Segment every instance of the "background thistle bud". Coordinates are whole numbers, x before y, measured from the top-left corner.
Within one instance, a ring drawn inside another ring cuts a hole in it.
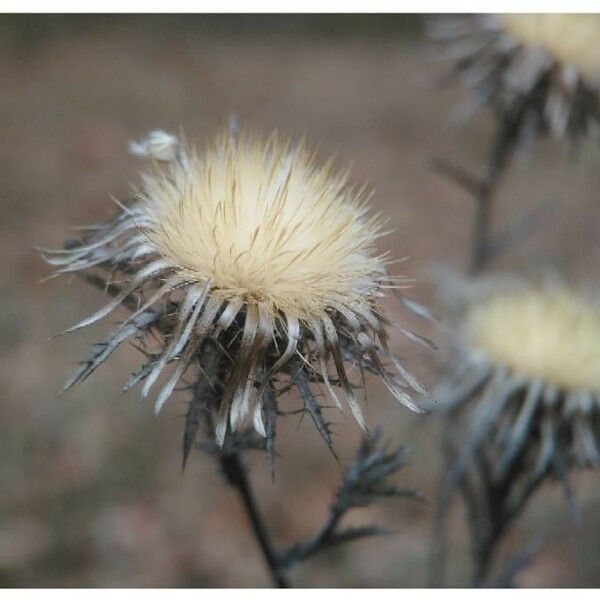
[[[201,378],[205,375],[203,359],[207,347],[221,356],[219,382],[222,386],[215,431],[217,443],[222,446],[227,432],[251,420],[255,431],[274,442],[278,394],[292,385],[298,389],[320,433],[331,447],[330,435],[310,383],[323,383],[335,404],[342,406],[334,388],[340,387],[359,426],[366,428],[355,385],[349,380],[347,364],[378,375],[397,399],[414,411],[423,412],[412,396],[425,393],[423,387],[388,350],[386,328],[389,323],[376,304],[387,288],[399,288],[403,280],[387,274],[388,257],[375,251],[376,240],[382,235],[382,219],[369,214],[365,192],[349,185],[347,175],[334,172],[331,161],[320,167],[304,144],[293,145],[274,134],[265,141],[251,133],[237,133],[225,130],[199,154],[172,135],[157,131],[130,147],[134,153],[156,159],[144,173],[134,200],[122,205],[112,219],[94,228],[81,242],[63,250],[43,250],[47,262],[58,267],[57,274],[84,272],[97,269],[118,273],[125,282],[102,309],[68,329],[68,333],[95,323],[126,302],[134,310],[105,341],[97,345],[66,385],[65,390],[86,378],[124,341],[133,337],[147,347],[151,331],[160,330],[162,343],[148,352],[148,361],[127,381],[126,390],[140,383],[142,397],[148,397],[162,374],[171,369],[154,402],[157,414],[187,370],[196,364]]]
[[[597,300],[558,280],[526,281],[515,279],[485,279],[472,286],[461,320],[459,352],[437,394],[441,406],[455,416],[452,427],[462,432],[456,451],[456,458],[450,479],[456,482],[462,478],[478,456],[484,456],[491,480],[501,480],[509,473],[522,479],[520,483],[526,487],[547,477],[556,477],[566,482],[567,471],[573,467],[597,467],[600,463],[600,430],[597,425],[600,412],[600,355],[600,306]]]
[[[439,536],[436,554],[442,565],[445,552],[444,522],[454,492],[459,491],[464,499],[472,539],[473,585],[510,586],[517,573],[540,547],[539,537],[520,550],[494,584],[492,564],[499,546],[510,526],[522,513],[529,501],[544,482],[554,479],[561,482],[570,515],[575,520],[580,517],[569,480],[569,472],[576,467],[597,467],[600,463],[600,378],[598,355],[600,344],[600,305],[597,300],[557,279],[527,280],[516,278],[485,277],[470,281],[445,274],[446,284],[442,289],[450,307],[454,308],[454,355],[435,393],[443,418],[443,447],[445,463],[437,509],[436,526]],[[432,573],[437,577],[443,576],[443,570],[432,563]]]
[[[597,49],[600,43],[600,19],[598,15],[550,14],[456,15],[431,22],[431,35],[439,44],[440,52],[443,57],[454,61],[453,76],[473,91],[469,105],[464,105],[462,111],[465,116],[487,104],[497,113],[499,119],[513,122],[517,145],[525,145],[538,135],[548,133],[558,139],[567,138],[576,141],[582,137],[590,137],[598,140],[600,136],[600,58]]]

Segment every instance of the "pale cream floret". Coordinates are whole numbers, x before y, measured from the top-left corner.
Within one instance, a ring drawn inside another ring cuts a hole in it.
[[[589,301],[565,287],[556,284],[535,288],[529,287],[500,293],[493,295],[473,306],[467,317],[467,333],[471,343],[490,361],[510,367],[520,375],[541,380],[568,390],[600,391],[600,305]]]
[[[301,319],[319,318],[327,308],[346,307],[367,302],[376,295],[384,271],[385,259],[373,253],[374,242],[380,234],[380,219],[367,215],[365,194],[348,187],[345,176],[332,173],[331,164],[318,168],[304,146],[293,147],[273,136],[266,143],[249,134],[242,134],[236,139],[226,132],[199,154],[192,152],[184,164],[175,162],[166,167],[157,167],[145,175],[141,191],[141,204],[151,224],[142,229],[157,252],[175,264],[183,276],[192,281],[212,280],[212,293],[250,303],[258,303]]]
[[[600,14],[501,14],[497,16],[509,33],[520,42],[526,45],[542,47],[561,63],[572,65],[583,75],[597,81],[600,77]]]

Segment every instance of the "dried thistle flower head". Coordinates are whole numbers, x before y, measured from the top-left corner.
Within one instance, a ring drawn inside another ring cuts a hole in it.
[[[523,44],[528,46],[541,48],[553,56],[556,61],[564,65],[572,65],[585,77],[596,81],[600,80],[600,53],[598,49],[600,38],[600,14],[571,14],[551,13],[549,14],[502,14],[496,15],[508,32]]]
[[[340,386],[358,423],[365,426],[354,383],[348,378],[347,365],[378,374],[396,398],[413,410],[420,411],[410,392],[424,393],[423,388],[388,350],[386,328],[389,323],[376,306],[386,288],[399,288],[401,281],[386,274],[388,259],[374,250],[377,238],[382,234],[380,218],[369,215],[365,192],[348,185],[347,175],[334,172],[331,161],[320,167],[304,144],[293,145],[274,134],[265,141],[254,134],[223,131],[200,154],[175,136],[157,131],[130,147],[133,153],[152,159],[132,202],[122,205],[112,220],[92,228],[83,241],[61,251],[43,251],[49,263],[60,267],[58,273],[89,273],[92,268],[118,273],[126,283],[106,306],[67,331],[73,331],[96,322],[123,303],[133,304],[133,313],[101,344],[68,382],[67,388],[84,379],[124,341],[134,336],[143,345],[149,344],[152,332],[160,330],[162,343],[148,354],[148,362],[127,382],[126,389],[143,382],[142,396],[146,398],[162,373],[172,364],[172,371],[157,397],[154,410],[159,411],[189,367],[196,364],[201,375],[207,371],[207,353],[218,353],[220,397],[216,436],[221,445],[229,427],[233,430],[250,416],[257,432],[273,440],[277,409],[274,397],[292,385],[299,390],[306,409],[329,445],[330,432],[310,383],[324,384],[334,401],[341,406],[333,388]],[[415,303],[406,299],[404,304],[422,313]]]
[[[597,49],[600,44],[600,18],[596,15],[529,14],[507,14],[503,15],[467,15],[448,17],[433,22],[431,26],[432,37],[439,42],[442,55],[454,61],[454,77],[473,91],[471,102],[462,108],[465,116],[485,105],[492,107],[499,119],[510,123],[521,145],[525,145],[538,135],[550,133],[557,139],[568,137],[575,141],[582,137],[600,138],[600,54]]]
[[[246,305],[254,305],[272,321],[282,314],[295,323],[299,318],[307,322],[325,317],[327,309],[335,308],[357,312],[356,305],[368,310],[385,276],[385,258],[372,252],[381,231],[381,219],[368,216],[363,191],[349,188],[346,176],[333,173],[331,164],[318,168],[303,144],[294,148],[274,136],[265,141],[244,132],[235,141],[228,133],[224,133],[199,156],[193,151],[185,163],[171,162],[167,168],[155,168],[144,175],[139,197],[147,199],[142,206],[147,241],[176,268],[182,281],[204,284],[210,280],[211,293],[225,301],[240,300]]]
[[[559,280],[531,281],[492,279],[466,284],[467,291],[462,317],[456,328],[460,340],[459,356],[437,393],[441,407],[452,412],[469,432],[463,440],[461,469],[475,452],[485,452],[494,467],[494,473],[500,478],[518,463],[521,469],[532,477],[558,473],[570,466],[600,466],[600,333],[600,303]]]
[[[510,367],[514,372],[530,378],[538,378],[564,389],[600,392],[600,304],[576,292],[563,284],[554,283],[538,287],[524,287],[491,296],[474,305],[469,311],[466,318],[467,333],[473,347],[477,349],[492,362]]]

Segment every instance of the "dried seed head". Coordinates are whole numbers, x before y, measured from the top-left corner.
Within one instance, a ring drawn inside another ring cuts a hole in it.
[[[158,330],[162,335],[160,346],[148,352],[148,360],[126,385],[126,390],[143,381],[142,396],[147,396],[163,372],[174,366],[156,401],[154,410],[159,411],[189,367],[195,363],[213,391],[218,388],[217,443],[223,444],[227,431],[251,418],[257,432],[268,437],[267,448],[273,449],[278,392],[295,385],[309,414],[326,442],[331,445],[329,425],[310,384],[323,384],[339,406],[334,388],[340,386],[358,423],[366,427],[355,391],[361,386],[349,381],[347,364],[378,375],[397,399],[415,411],[422,412],[411,396],[424,394],[424,389],[388,349],[386,327],[390,322],[378,311],[377,302],[387,288],[399,288],[399,279],[386,274],[387,259],[375,251],[375,241],[381,234],[381,219],[369,215],[365,193],[348,185],[346,175],[335,174],[330,163],[320,167],[303,144],[293,146],[274,135],[264,142],[253,134],[224,131],[199,154],[173,135],[155,130],[148,138],[132,145],[131,150],[152,160],[133,201],[123,206],[110,221],[91,228],[83,241],[64,250],[43,250],[46,260],[59,268],[57,274],[80,272],[87,276],[91,268],[118,273],[127,283],[103,309],[68,330],[72,331],[98,321],[125,302],[134,313],[95,349],[66,385],[66,389],[86,378],[124,341],[134,336],[145,345]],[[185,445],[188,450],[197,428],[199,407],[191,406],[186,423]],[[424,309],[406,298],[405,305],[419,315]],[[409,339],[421,339],[408,331]]]
[[[554,283],[536,287],[526,287],[495,294],[474,305],[469,311],[466,318],[467,334],[474,348],[478,349],[492,362],[510,367],[514,372],[530,378],[536,378],[569,390],[587,390],[600,392],[600,304],[586,298],[563,284]]]
[[[501,478],[517,465],[526,477],[539,478],[551,474],[563,478],[565,468],[576,466],[600,466],[600,302],[556,278],[529,281],[512,278],[485,278],[474,282],[462,281],[462,305],[454,331],[458,346],[456,355],[436,393],[440,408],[451,413],[460,443],[454,476],[461,477],[475,453],[483,453],[492,464],[493,476]]]
[[[459,114],[464,119],[483,106],[490,106],[511,135],[510,141],[522,148],[527,148],[536,136],[550,133],[557,139],[570,138],[573,142],[583,137],[600,139],[600,53],[596,50],[600,45],[600,18],[594,15],[463,15],[434,19],[430,25],[431,37],[438,43],[441,57],[454,61],[453,77],[473,92],[468,102],[462,104]]]
[[[199,155],[193,153],[185,165],[173,161],[166,169],[158,166],[145,174],[140,194],[143,203],[144,235],[159,254],[171,262],[186,281],[200,284],[212,279],[211,290],[225,300],[240,299],[246,304],[261,304],[274,317],[280,312],[306,321],[322,318],[327,308],[338,307],[350,308],[357,303],[369,309],[385,271],[385,258],[373,252],[375,241],[381,232],[380,218],[368,216],[363,192],[348,187],[346,175],[334,174],[330,163],[320,168],[304,145],[293,147],[274,136],[265,141],[244,132],[236,140],[226,131]]]

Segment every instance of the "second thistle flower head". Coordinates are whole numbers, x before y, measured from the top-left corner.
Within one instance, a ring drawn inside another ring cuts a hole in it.
[[[485,449],[499,474],[504,474],[520,460],[524,470],[538,475],[575,466],[600,466],[600,460],[600,330],[600,305],[597,298],[556,279],[526,280],[491,278],[472,283],[466,294],[463,313],[456,328],[457,337],[461,340],[457,359],[439,391],[440,406],[464,421],[469,440],[462,445],[464,457]]]
[[[600,83],[600,54],[598,50],[598,44],[600,40],[600,15],[588,14],[501,14],[496,16],[508,33],[522,44],[541,49],[562,65],[569,65],[578,70],[582,77],[591,82]]]
[[[67,331],[81,328],[101,319],[118,306],[134,298],[133,313],[84,362],[66,387],[85,379],[122,341],[135,336],[145,344],[151,331],[160,330],[164,340],[126,387],[142,382],[142,397],[149,394],[164,370],[172,370],[154,402],[157,413],[189,367],[197,365],[202,376],[208,368],[203,359],[207,347],[219,355],[220,404],[216,428],[217,442],[222,444],[227,432],[250,417],[258,433],[269,435],[267,424],[278,414],[274,398],[279,391],[296,385],[306,409],[329,444],[329,432],[309,383],[324,384],[335,402],[339,404],[334,388],[341,387],[357,422],[365,426],[355,386],[348,377],[347,364],[376,373],[398,399],[414,410],[420,410],[408,391],[424,392],[419,384],[387,349],[386,318],[378,311],[377,302],[386,287],[398,287],[398,282],[386,274],[387,258],[374,249],[382,230],[380,218],[369,215],[365,193],[348,185],[346,174],[335,173],[330,162],[320,167],[304,144],[294,146],[274,135],[264,140],[255,135],[226,130],[198,153],[174,136],[158,131],[130,147],[133,153],[151,158],[151,166],[144,174],[134,200],[121,208],[110,221],[90,229],[90,234],[77,245],[62,251],[46,251],[47,260],[62,272],[77,272],[97,268],[120,272],[128,282],[104,308]]]
[[[443,55],[454,62],[454,77],[473,91],[472,101],[464,110],[469,113],[483,105],[488,105],[495,111],[502,122],[510,124],[515,142],[525,144],[537,135],[550,133],[557,139],[569,138],[574,141],[583,137],[600,138],[600,16],[591,14],[501,14],[497,15],[463,15],[444,18],[431,23],[431,35],[439,42]]]
[[[586,391],[591,394],[600,394],[600,304],[565,285],[548,283],[540,287],[526,286],[509,292],[493,295],[474,306],[469,312],[466,324],[467,334],[473,347],[491,362],[506,365],[522,376],[539,379],[564,390],[571,390],[575,393]]]

